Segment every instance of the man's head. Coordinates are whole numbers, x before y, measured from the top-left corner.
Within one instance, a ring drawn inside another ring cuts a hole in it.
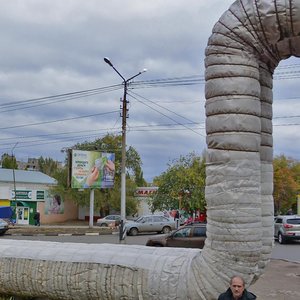
[[[230,288],[232,292],[234,300],[235,299],[239,299],[242,295],[245,288],[245,284],[244,279],[238,276],[235,276],[231,278],[230,283]]]

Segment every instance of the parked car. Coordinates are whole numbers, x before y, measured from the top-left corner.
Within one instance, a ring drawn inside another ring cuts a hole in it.
[[[198,223],[200,224],[188,225],[184,226],[168,235],[164,236],[156,237],[152,237],[147,240],[146,246],[163,247],[173,247],[194,248],[198,248],[203,249],[206,237],[206,224],[202,224]]]
[[[0,220],[0,235],[6,234],[5,233],[9,228],[8,224],[5,220],[1,219]]]
[[[160,215],[146,215],[139,217],[136,221],[130,222],[126,222],[125,225],[126,231],[128,235],[132,235],[134,236],[142,232],[147,232],[168,233],[175,229],[175,224],[174,220],[165,217]]]
[[[276,216],[274,226],[274,237],[277,238],[279,243],[283,244],[291,240],[300,240],[300,216],[296,215],[278,215],[280,216]]]
[[[185,220],[184,224],[187,225],[193,224],[196,223],[205,223],[207,222],[206,219],[207,218],[205,213],[200,213],[200,214],[195,216],[194,218],[191,216]]]
[[[121,218],[121,216],[119,215],[107,215],[106,217],[98,219],[96,223],[97,226],[107,227],[110,226],[115,227],[119,225]]]

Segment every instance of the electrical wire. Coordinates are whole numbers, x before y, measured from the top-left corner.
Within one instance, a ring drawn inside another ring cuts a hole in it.
[[[101,113],[88,115],[75,117],[62,119],[48,121],[33,123],[18,125],[11,126],[5,127],[0,128],[0,130],[11,129],[15,128],[19,128],[22,127],[22,128],[31,126],[42,125],[47,124],[60,122],[65,121],[74,120],[78,119],[91,117],[103,115],[112,114],[120,111],[111,111],[109,112]]]
[[[55,95],[36,98],[28,99],[0,104],[0,113],[13,111],[15,110],[26,109],[44,105],[46,105],[73,100],[113,91],[118,90],[123,88],[123,84],[117,84],[115,85],[101,87],[79,91],[71,92]],[[200,75],[188,75],[190,76],[175,77],[159,79],[148,80],[140,81],[135,81],[128,83],[128,89],[144,88],[148,87],[167,87],[169,86],[178,87],[187,85],[204,84],[205,80],[204,76]],[[300,71],[296,71],[276,72],[275,70],[274,76],[274,80],[279,79],[291,79],[300,78]],[[287,68],[291,68],[299,65],[288,65]],[[283,65],[280,69],[284,69]]]
[[[190,128],[186,126],[182,123],[179,122],[173,118],[163,113],[157,109],[156,109],[152,107],[146,103],[140,100],[136,97],[129,93],[128,93],[131,97],[135,99],[139,102],[146,106],[162,115],[167,118],[184,127],[192,131],[198,135],[205,137],[205,136],[200,133],[197,132],[191,128]]]
[[[194,131],[196,134],[201,135],[192,128],[187,126],[198,123],[181,123],[163,113],[159,110],[139,99],[143,99],[180,117],[189,120],[173,111],[166,108],[161,105],[154,102],[133,92],[133,89],[149,87],[166,87],[170,86],[177,87],[188,85],[203,84],[205,83],[204,76],[194,75],[190,76],[176,77],[170,78],[149,80],[145,81],[135,81],[129,84],[130,92],[127,94],[132,98],[176,123],[176,124],[185,128],[171,128],[167,126],[174,126],[174,124],[164,125],[157,124],[154,126],[165,126],[168,128],[153,128],[149,125],[145,125],[146,129],[138,128],[140,126],[132,126],[130,131],[154,131],[187,130]],[[0,104],[0,113],[16,110],[26,109],[39,106],[52,104],[60,102],[89,97],[102,93],[112,92],[116,90],[123,89],[123,84],[118,84],[105,87],[101,87],[92,89],[49,96],[18,101],[8,103]],[[42,122],[26,124],[0,128],[1,130],[33,126],[66,121],[90,117],[119,112],[119,110],[105,113],[95,114]],[[300,77],[300,71],[286,71],[282,72],[282,70],[299,67],[300,65],[278,66],[279,71],[274,73],[274,79],[294,79]],[[96,136],[99,136],[99,132],[91,135],[92,130],[90,130],[88,135],[72,136],[65,136],[63,140],[57,141],[57,143],[65,142],[70,139],[72,140]],[[275,124],[272,126],[299,126],[300,124],[295,123],[293,124]],[[41,141],[38,140],[34,141],[27,141],[28,146],[39,145],[37,144]],[[289,118],[295,118],[300,116],[284,116],[280,117],[275,117],[272,119]],[[15,143],[16,138],[1,138],[1,140],[8,140],[12,139]],[[53,140],[49,141],[45,141],[45,144],[53,143]],[[111,127],[103,130],[111,131]],[[114,127],[115,127],[118,121],[117,118]],[[300,99],[298,98],[286,98],[289,99]],[[40,136],[30,136],[34,138]],[[205,128],[196,128],[199,130]],[[28,137],[21,137],[27,139]]]

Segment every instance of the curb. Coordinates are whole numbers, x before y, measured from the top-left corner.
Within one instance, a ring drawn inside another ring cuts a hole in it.
[[[7,233],[3,235],[6,236],[93,236],[108,235],[115,234],[113,233],[87,232],[85,233]]]

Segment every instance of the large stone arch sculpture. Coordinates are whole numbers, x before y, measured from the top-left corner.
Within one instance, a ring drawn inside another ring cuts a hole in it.
[[[300,0],[237,0],[223,15],[215,25],[206,50],[206,64],[207,166],[206,197],[208,205],[208,238],[202,253],[192,249],[159,249],[141,246],[69,244],[0,240],[0,293],[28,295],[58,299],[216,299],[217,295],[226,288],[231,275],[240,274],[245,278],[248,285],[255,281],[263,271],[269,259],[273,241],[272,156],[272,75],[279,61],[293,55],[300,56]]]

